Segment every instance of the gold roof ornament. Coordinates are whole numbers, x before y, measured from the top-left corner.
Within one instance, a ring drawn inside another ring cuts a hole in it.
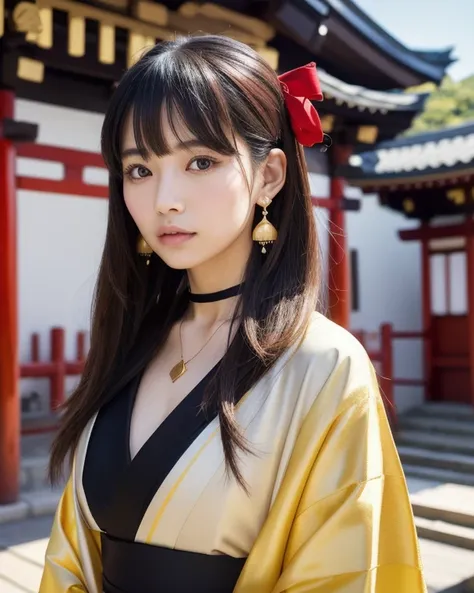
[[[101,63],[106,64],[113,64],[115,61],[115,28],[111,25],[100,23],[99,28],[99,43],[98,58]]]
[[[36,41],[39,47],[46,49],[50,49],[53,44],[53,13],[51,8],[42,8],[39,10],[39,14],[41,22],[41,31],[38,35]]]
[[[406,213],[410,213],[414,212],[415,208],[415,206],[414,201],[410,198],[408,198],[403,201],[403,208]]]
[[[331,133],[333,130],[334,125],[335,121],[335,116],[330,114],[326,114],[322,116],[321,117],[321,122],[322,128],[325,133]]]
[[[273,38],[276,33],[274,27],[257,18],[248,16],[213,3],[209,3],[199,4],[195,2],[187,2],[181,5],[178,12],[182,15],[191,18],[201,15],[213,20],[223,21],[232,26],[235,26],[261,40],[263,44]]]
[[[15,7],[12,14],[12,19],[15,30],[20,33],[31,34],[37,35],[41,32],[42,26],[38,6],[32,2],[20,2]]]
[[[178,11],[171,11],[166,6],[146,0],[137,0],[134,4],[132,17],[124,14],[126,0],[97,0],[103,5],[111,6],[110,10],[72,0],[36,0],[37,3],[22,1],[15,8],[13,18],[17,31],[26,33],[26,40],[44,49],[53,48],[53,10],[68,14],[68,55],[80,59],[86,54],[86,20],[98,22],[97,58],[101,64],[114,64],[116,59],[115,35],[117,27],[128,31],[127,59],[127,67],[131,66],[150,48],[159,40],[171,40],[180,35],[222,34],[249,44],[276,70],[278,69],[279,52],[265,43],[275,35],[275,29],[263,21],[211,3],[200,4],[193,2],[184,3]],[[0,18],[4,7],[4,0],[0,0]],[[24,73],[30,70],[23,65],[18,71]],[[31,74],[30,79],[39,79],[39,69],[35,76]]]
[[[359,126],[357,133],[357,141],[362,143],[369,144],[374,144],[376,141],[378,136],[379,130],[377,126],[369,125],[364,126]]]
[[[17,77],[30,82],[39,83],[43,82],[44,78],[44,64],[40,61],[24,57],[19,57],[17,64]]]
[[[167,26],[169,19],[169,12],[167,7],[161,4],[145,0],[137,0],[133,5],[133,14],[136,19],[145,22],[149,22],[161,26]]]
[[[85,18],[81,16],[76,16],[70,13],[69,16],[68,41],[68,54],[74,57],[84,57],[86,49],[85,24]]]
[[[462,205],[466,203],[466,193],[464,189],[462,188],[456,188],[449,190],[446,192],[446,196],[448,200],[452,202],[456,205]]]

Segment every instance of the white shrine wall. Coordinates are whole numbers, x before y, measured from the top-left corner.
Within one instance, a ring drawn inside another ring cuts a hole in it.
[[[105,234],[107,207],[107,200],[22,191],[18,191],[18,252],[20,360],[25,362],[30,359],[30,338],[33,331],[40,334],[42,359],[49,360],[49,329],[55,325],[66,329],[66,354],[68,358],[75,358],[75,331],[88,330],[91,300]],[[399,229],[414,226],[400,216],[378,206],[376,197],[362,198],[361,212],[347,212],[348,247],[358,251],[360,307],[352,316],[352,329],[376,331],[382,322],[392,322],[396,330],[416,330],[421,327],[420,256],[418,243],[401,243],[396,233]],[[17,100],[15,119],[40,124],[37,143],[98,152],[102,115],[51,106],[24,100]],[[421,378],[421,343],[403,340],[395,345],[395,371],[397,376]],[[18,173],[44,177],[61,178],[61,166],[19,158],[17,166]],[[422,402],[422,391],[416,388],[396,388],[396,402],[401,410]],[[327,210],[317,210],[315,214],[318,226],[324,266],[327,270],[328,219]],[[321,173],[309,173],[313,196],[329,196],[328,177]],[[47,380],[22,380],[21,390],[24,395],[35,389],[46,402],[49,390]],[[106,172],[90,171],[88,181],[107,185]],[[347,197],[359,196],[357,190],[347,189]],[[72,379],[68,383],[69,389],[76,381]]]

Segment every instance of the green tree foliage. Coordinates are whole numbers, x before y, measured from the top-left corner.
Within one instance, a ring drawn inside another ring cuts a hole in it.
[[[441,129],[450,126],[454,126],[470,120],[474,121],[474,75],[455,83],[448,75],[438,89],[432,82],[406,90],[410,92],[431,93],[425,105],[425,109],[413,122],[412,126],[404,135],[411,135],[427,131]]]

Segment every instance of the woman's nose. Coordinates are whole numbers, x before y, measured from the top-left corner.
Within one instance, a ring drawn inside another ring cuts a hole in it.
[[[184,204],[179,191],[178,185],[170,180],[161,179],[156,192],[154,207],[157,214],[166,214],[171,211],[182,212],[184,211]]]

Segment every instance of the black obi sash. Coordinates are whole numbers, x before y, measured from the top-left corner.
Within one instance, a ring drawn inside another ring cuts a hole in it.
[[[132,460],[130,454],[130,426],[133,407],[141,376],[134,379],[110,402],[101,409],[95,422],[89,442],[83,473],[84,490],[91,513],[102,532],[103,588],[106,593],[232,593],[246,559],[219,555],[210,555],[170,549],[134,541],[143,516],[157,491],[176,463],[194,441],[217,415],[217,409],[204,411],[201,407],[205,387],[218,368],[217,364],[170,414],[144,444]]]
[[[223,555],[209,555],[189,552],[116,539],[102,533],[101,539],[102,543],[103,578],[104,593],[232,593],[245,562],[246,558],[235,558]]]

